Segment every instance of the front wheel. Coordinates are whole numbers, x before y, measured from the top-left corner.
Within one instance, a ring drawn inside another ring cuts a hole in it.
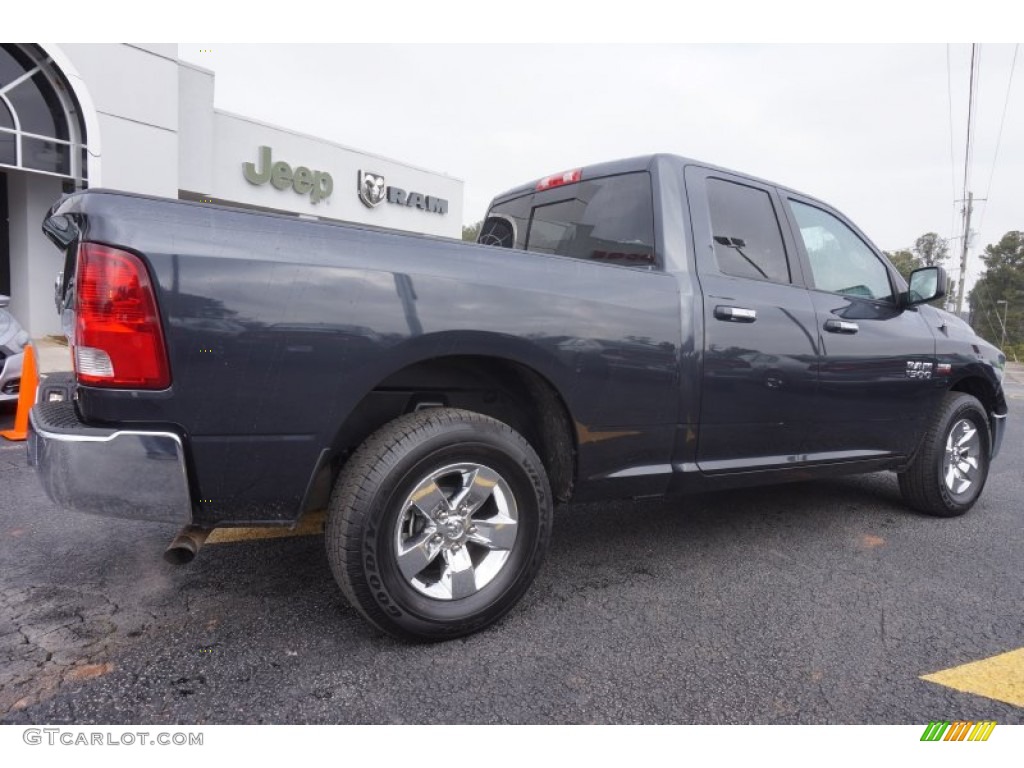
[[[540,460],[528,442],[507,425],[478,413],[437,407],[401,417],[380,428],[354,454],[339,477],[329,507],[326,534],[328,561],[344,594],[368,621],[389,634],[411,640],[441,640],[473,633],[499,620],[520,599],[538,572],[550,538],[552,507],[549,484]]]
[[[900,489],[906,503],[917,510],[934,516],[947,517],[962,515],[971,508],[980,496],[988,475],[991,447],[989,422],[985,409],[975,397],[961,392],[949,392],[929,425],[917,456],[907,470],[898,476]]]

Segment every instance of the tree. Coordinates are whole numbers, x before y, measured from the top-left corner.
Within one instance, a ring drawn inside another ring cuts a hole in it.
[[[462,241],[476,242],[482,225],[482,221],[479,221],[469,226],[462,226]]]
[[[912,251],[918,258],[923,266],[942,265],[949,255],[948,241],[932,231],[923,235],[916,240]]]
[[[1003,344],[1004,329],[1003,324],[1005,316],[1005,351],[1010,353],[1019,348],[1018,357],[1024,354],[1024,231],[1010,231],[1005,234],[997,244],[987,245],[981,259],[987,268],[975,285],[969,296],[973,326],[978,333],[997,346]]]
[[[921,260],[909,249],[901,249],[893,252],[886,251],[885,254],[890,261],[905,279],[909,280],[910,273],[914,270],[924,266]]]

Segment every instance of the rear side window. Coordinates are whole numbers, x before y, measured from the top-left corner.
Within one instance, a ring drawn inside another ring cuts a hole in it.
[[[650,176],[646,171],[588,180],[532,194],[493,206],[485,222],[477,242],[601,262],[650,269],[655,265],[653,206]]]
[[[771,198],[767,192],[756,188],[719,179],[710,178],[706,181],[713,237],[713,247],[719,271],[727,275],[783,283],[792,281],[779,223]]]

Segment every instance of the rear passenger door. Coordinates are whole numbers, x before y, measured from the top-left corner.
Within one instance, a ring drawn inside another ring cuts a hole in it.
[[[697,272],[703,299],[704,333],[700,429],[697,442],[697,463],[702,471],[710,473],[789,466],[804,459],[804,443],[809,423],[817,417],[816,372],[819,356],[815,310],[803,276],[792,235],[781,209],[782,201],[773,187],[715,170],[689,166],[685,175],[695,247]]]

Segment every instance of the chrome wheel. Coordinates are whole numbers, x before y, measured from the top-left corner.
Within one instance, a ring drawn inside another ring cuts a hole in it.
[[[336,481],[328,512],[325,541],[329,566],[349,603],[376,628],[405,640],[436,641],[466,636],[500,621],[521,599],[540,570],[550,539],[553,514],[551,488],[541,459],[526,439],[506,424],[488,416],[455,408],[437,407],[402,415],[378,429],[348,458]]]
[[[985,485],[989,471],[991,439],[988,411],[977,398],[965,392],[951,391],[944,394],[941,404],[930,417],[924,435],[911,463],[898,474],[901,493],[909,506],[924,513],[939,517],[954,517],[966,513],[977,501]]]
[[[967,419],[959,419],[948,432],[946,441],[943,468],[943,477],[946,488],[953,494],[960,495],[969,492],[978,479],[979,463],[982,457],[980,436],[973,422]]]
[[[405,500],[394,532],[398,568],[409,584],[421,594],[440,600],[456,600],[473,595],[493,580],[503,568],[510,555],[518,535],[518,511],[515,499],[506,480],[490,467],[475,463],[462,463],[446,466],[433,472],[419,482]]]

